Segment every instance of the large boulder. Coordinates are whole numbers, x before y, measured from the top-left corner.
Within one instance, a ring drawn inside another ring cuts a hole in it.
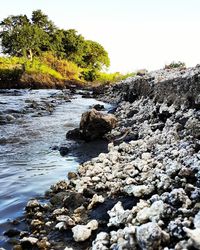
[[[95,109],[91,109],[91,110],[86,112],[82,114],[80,125],[80,131],[84,140],[89,141],[100,138],[108,132],[110,131],[116,126],[117,120],[115,116],[111,114],[105,114],[100,112]]]

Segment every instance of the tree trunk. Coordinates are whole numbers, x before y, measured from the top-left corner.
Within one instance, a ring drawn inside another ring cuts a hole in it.
[[[29,49],[29,56],[31,62],[33,59],[33,54],[31,49]]]

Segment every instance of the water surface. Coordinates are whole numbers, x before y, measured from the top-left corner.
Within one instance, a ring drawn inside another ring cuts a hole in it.
[[[103,104],[93,99],[81,98],[81,95],[75,95],[71,102],[67,102],[63,97],[63,92],[59,90],[28,90],[14,91],[0,91],[0,114],[1,118],[7,115],[9,121],[0,123],[0,245],[5,247],[4,243],[6,239],[3,235],[3,231],[8,228],[7,220],[12,220],[22,215],[25,204],[31,197],[40,196],[55,182],[66,178],[68,171],[75,171],[80,160],[71,152],[67,157],[62,157],[58,150],[52,150],[52,147],[67,143],[65,137],[67,131],[78,126],[80,120],[81,114],[91,106],[97,103]],[[55,105],[54,111],[43,108],[39,105],[47,107],[46,103],[51,103]],[[29,108],[34,100],[34,107],[36,102],[39,108]],[[81,154],[86,154],[90,146],[81,146],[86,149]],[[91,148],[95,151],[95,143]],[[108,109],[110,105],[104,105]]]

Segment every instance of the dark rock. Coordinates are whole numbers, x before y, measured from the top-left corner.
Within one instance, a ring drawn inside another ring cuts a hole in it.
[[[59,149],[60,155],[62,156],[66,156],[69,152],[70,151],[68,147],[66,146],[61,146]]]
[[[92,107],[98,111],[104,110],[105,109],[104,105],[98,104],[97,104]]]
[[[200,142],[196,142],[194,147],[195,153],[198,153],[200,150]]]
[[[64,198],[68,196],[68,193],[66,192],[60,192],[56,194],[50,199],[51,204],[56,205],[63,205],[63,202]]]
[[[10,237],[14,237],[20,234],[20,231],[16,229],[11,229],[7,230],[4,234],[5,236]]]
[[[79,207],[84,204],[86,200],[85,199],[82,194],[74,192],[68,193],[68,195],[69,196],[65,197],[64,202],[64,206],[69,209],[72,210],[73,210]]]
[[[77,173],[73,172],[68,172],[68,178],[69,180],[73,179],[77,179]]]
[[[77,140],[81,140],[82,139],[82,135],[79,129],[80,128],[75,128],[75,129],[68,131],[66,135],[66,139]]]
[[[55,145],[55,146],[50,147],[51,150],[59,150],[59,147]]]
[[[130,110],[127,115],[127,118],[131,118],[132,117],[139,112],[137,111],[139,110],[133,109],[135,110]]]
[[[93,98],[93,95],[90,93],[84,93],[82,96],[82,98]]]
[[[88,188],[85,188],[83,191],[83,193],[84,197],[88,198],[92,198],[95,193],[92,189]]]
[[[115,116],[110,114],[104,114],[94,109],[91,110],[82,114],[82,116],[80,124],[80,130],[82,134],[82,136],[86,141],[90,141],[94,140],[98,138],[102,138],[103,136],[104,135],[116,126],[117,120]]]

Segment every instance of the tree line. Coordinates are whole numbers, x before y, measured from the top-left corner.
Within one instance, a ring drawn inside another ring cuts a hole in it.
[[[1,49],[3,53],[11,56],[24,57],[28,58],[31,62],[36,57],[42,56],[43,52],[51,52],[56,57],[60,59],[66,59],[74,63],[79,67],[87,70],[85,76],[86,80],[92,80],[96,72],[110,66],[110,60],[107,52],[102,45],[95,41],[87,40],[74,29],[70,29],[66,30],[57,28],[53,22],[40,10],[32,11],[31,19],[24,15],[10,16],[4,19],[0,23],[0,31]]]

